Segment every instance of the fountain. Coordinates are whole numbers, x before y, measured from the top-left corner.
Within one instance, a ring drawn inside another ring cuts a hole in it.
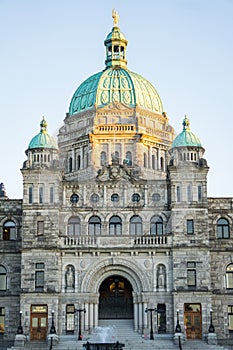
[[[109,327],[96,327],[93,333],[91,334],[90,341],[83,345],[84,349],[89,350],[122,350],[125,345],[116,340],[116,328],[111,326],[107,326]]]

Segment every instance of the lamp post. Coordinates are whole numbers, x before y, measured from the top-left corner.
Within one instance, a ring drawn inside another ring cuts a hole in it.
[[[179,323],[179,309],[177,309],[177,323],[175,328],[175,332],[178,333],[182,332],[181,331],[181,327]]]
[[[152,312],[156,312],[158,310],[155,308],[146,308],[145,311],[146,313],[150,312],[150,340],[154,340],[153,329],[152,316]]]
[[[209,333],[215,333],[215,328],[212,321],[212,315],[213,311],[214,310],[210,309],[210,320]]]
[[[76,312],[78,312],[79,324],[78,336],[78,340],[82,340],[81,329],[81,314],[82,312],[86,313],[86,309],[85,308],[81,309],[81,308],[79,309],[75,309]]]
[[[17,334],[23,334],[22,319],[22,311],[20,311],[19,314],[19,325],[17,329]]]
[[[50,330],[51,337],[50,350],[52,350],[53,346],[53,335],[56,334],[56,329],[54,323],[54,310],[52,310],[52,321],[51,325]]]
[[[56,329],[54,323],[54,310],[52,310],[52,321],[50,329],[50,334],[56,334]]]

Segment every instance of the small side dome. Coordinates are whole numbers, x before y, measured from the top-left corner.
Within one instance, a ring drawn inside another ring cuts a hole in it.
[[[40,133],[33,137],[29,144],[28,149],[28,150],[42,148],[58,149],[58,147],[56,139],[48,134],[47,129],[47,123],[43,116],[42,122],[41,120],[40,126],[41,128]]]
[[[179,134],[177,136],[174,140],[172,144],[172,148],[181,147],[202,147],[202,145],[199,139],[190,129],[190,122],[186,115],[185,118],[183,121],[183,131]]]

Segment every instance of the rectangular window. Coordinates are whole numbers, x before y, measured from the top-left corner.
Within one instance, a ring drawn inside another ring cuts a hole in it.
[[[198,202],[201,202],[202,200],[202,186],[200,183],[198,186]]]
[[[69,305],[66,305],[66,332],[69,333],[73,333],[75,328],[75,308],[73,304]]]
[[[34,199],[33,198],[33,186],[30,186],[29,189],[29,204],[32,204]]]
[[[36,263],[35,282],[35,289],[37,292],[41,292],[44,291],[44,263]]]
[[[188,219],[187,222],[187,234],[191,235],[194,234],[194,221],[192,219]]]
[[[187,262],[187,284],[189,288],[196,288],[196,262]]]
[[[50,188],[50,202],[51,204],[54,203],[54,188],[52,185]]]
[[[42,204],[44,200],[44,191],[43,187],[39,187],[39,203]]]
[[[229,331],[231,331],[232,333],[233,329],[233,305],[228,305],[228,323]]]
[[[188,202],[192,202],[192,186],[190,185],[188,185],[187,190],[187,200]]]
[[[0,334],[3,334],[5,331],[5,309],[4,307],[0,307]]]
[[[181,200],[181,190],[180,186],[177,186],[177,194],[176,192],[177,198],[177,202],[180,202]]]
[[[37,235],[40,236],[44,235],[44,221],[37,221]]]

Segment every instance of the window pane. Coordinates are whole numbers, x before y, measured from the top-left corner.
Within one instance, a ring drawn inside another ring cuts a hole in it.
[[[54,201],[54,187],[50,187],[50,203],[53,203]]]
[[[66,317],[66,330],[69,331],[73,331],[74,329],[74,314],[67,314]]]
[[[37,235],[43,235],[44,233],[44,221],[38,221],[37,224]]]
[[[44,287],[44,271],[36,271],[36,282],[35,280],[36,284],[36,287]]]
[[[38,327],[38,318],[32,318],[32,327],[34,328]]]
[[[0,290],[6,290],[6,283],[7,279],[6,278],[6,274],[1,274],[0,277]]]
[[[43,194],[44,190],[43,192],[43,187],[39,187],[39,203],[42,204],[43,202]]]
[[[196,271],[194,270],[188,270],[187,273],[187,282],[188,286],[196,286]]]
[[[229,315],[228,317],[229,321],[229,330],[233,330],[233,315]]]
[[[227,278],[227,288],[233,288],[233,273],[232,272],[228,272],[226,276]]]
[[[32,204],[33,202],[33,188],[31,185],[29,188],[29,204]]]
[[[187,220],[187,234],[194,234],[194,225],[193,220]]]

